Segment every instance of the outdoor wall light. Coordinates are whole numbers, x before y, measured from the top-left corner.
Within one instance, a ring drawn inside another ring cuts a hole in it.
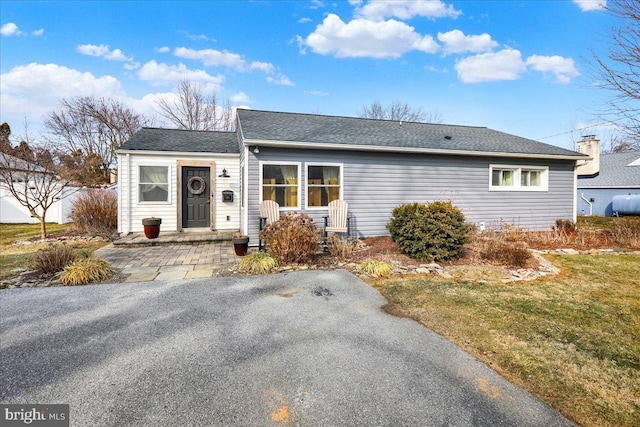
[[[231,176],[229,175],[228,174],[226,168],[224,168],[221,175],[218,175],[218,177],[228,178]]]
[[[258,154],[260,151],[258,146],[256,146],[253,151],[255,153],[253,154]]]

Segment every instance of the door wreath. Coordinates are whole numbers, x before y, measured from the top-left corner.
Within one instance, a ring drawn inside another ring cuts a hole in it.
[[[202,194],[205,191],[206,185],[205,181],[202,177],[198,176],[193,176],[188,180],[187,187],[188,190],[191,194],[196,195]],[[194,188],[193,184],[196,182],[200,183],[198,188]]]

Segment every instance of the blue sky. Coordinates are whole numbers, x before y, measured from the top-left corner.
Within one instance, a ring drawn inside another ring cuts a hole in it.
[[[57,107],[59,98],[90,95],[116,98],[137,111],[154,117],[155,100],[172,92],[180,78],[197,82],[235,106],[270,110],[352,116],[375,100],[385,104],[398,101],[438,114],[444,123],[488,127],[568,148],[583,134],[605,132],[607,128],[586,127],[600,122],[596,115],[610,95],[597,88],[597,80],[587,61],[594,52],[604,53],[612,20],[602,8],[607,0],[491,0],[333,1],[19,1],[3,0],[0,4],[0,122],[9,122],[15,135],[23,134],[25,118],[32,138],[39,139],[43,115]]]

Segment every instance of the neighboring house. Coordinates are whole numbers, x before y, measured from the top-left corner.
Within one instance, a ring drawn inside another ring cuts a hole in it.
[[[591,159],[587,155],[482,127],[413,123],[357,118],[247,110],[238,109],[237,114],[237,131],[233,133],[143,129],[119,150],[121,232],[142,231],[141,218],[155,215],[163,218],[162,231],[191,229],[184,219],[188,202],[184,167],[196,160],[211,172],[205,184],[215,189],[210,210],[215,218],[207,227],[217,229],[237,229],[250,236],[252,244],[258,244],[259,204],[264,198],[279,202],[282,212],[306,212],[321,226],[329,201],[338,198],[348,201],[352,234],[359,237],[389,234],[386,227],[394,207],[404,203],[449,200],[462,210],[469,222],[488,228],[508,224],[535,230],[548,229],[559,219],[575,219],[575,162]],[[154,201],[146,199],[144,192],[161,184],[165,195]],[[149,167],[162,166],[161,177],[140,181]],[[225,188],[234,191],[234,202],[223,202],[221,192]],[[226,168],[230,178],[218,177],[222,168]]]
[[[604,154],[599,154],[599,141],[590,136],[584,140],[578,143],[578,150],[593,156],[594,160],[591,164],[591,169],[578,166],[577,193],[577,213],[583,215],[603,215],[610,216],[615,214],[612,201],[615,196],[633,195],[640,198],[640,152],[634,151]]]

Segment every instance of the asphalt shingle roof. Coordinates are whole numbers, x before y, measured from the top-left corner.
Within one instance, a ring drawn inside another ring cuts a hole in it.
[[[253,141],[289,142],[298,146],[321,143],[350,146],[400,148],[434,150],[447,150],[484,153],[506,153],[551,156],[571,156],[577,158],[585,155],[573,151],[483,127],[478,127],[379,120],[361,118],[237,109],[237,113],[243,138]]]
[[[621,153],[602,154],[600,157],[600,171],[598,175],[594,177],[578,177],[577,188],[598,188],[609,187],[613,188],[620,187],[640,187],[640,151],[630,151]],[[634,166],[629,165],[635,162]]]
[[[237,136],[235,132],[207,131],[182,130],[176,129],[146,128],[146,126],[136,133],[126,142],[119,149],[124,150],[160,151],[183,152],[201,152],[224,153],[239,153]]]

